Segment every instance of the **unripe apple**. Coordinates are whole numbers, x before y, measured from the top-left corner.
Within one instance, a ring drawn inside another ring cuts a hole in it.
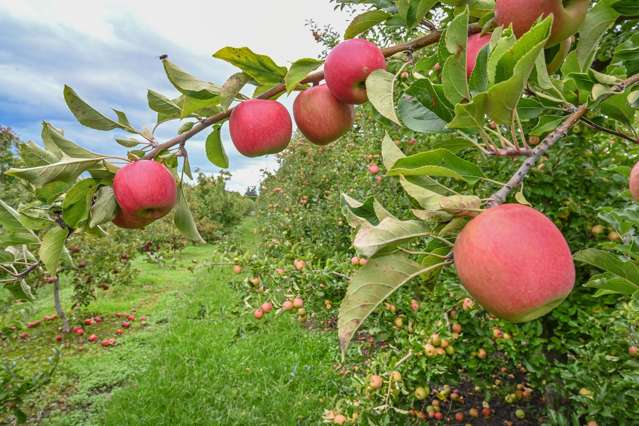
[[[605,228],[603,225],[599,224],[598,224],[594,226],[593,226],[591,230],[592,235],[596,237],[600,235],[604,232],[605,232]]]
[[[440,346],[442,341],[440,335],[437,333],[433,333],[430,338],[430,342],[435,346]]]
[[[547,45],[552,46],[575,34],[584,20],[591,0],[575,0],[564,2],[568,5],[564,7],[562,0],[495,0],[495,17],[497,24],[506,27],[512,24],[513,29],[518,39],[530,29],[540,16],[545,17],[552,14],[553,18],[552,30]]]
[[[285,272],[285,270],[281,268],[276,268],[275,272],[279,275],[283,275]]]
[[[383,380],[381,376],[377,375],[371,375],[369,379],[369,385],[371,389],[376,390],[381,388],[383,384]]]
[[[129,164],[117,171],[113,181],[113,191],[120,210],[113,222],[118,226],[125,228],[138,228],[146,226],[147,224],[164,216],[173,208],[177,199],[177,189],[175,180],[167,168],[161,163],[150,160],[140,160]]]
[[[297,258],[294,262],[294,267],[298,270],[300,271],[304,269],[305,265],[305,264],[304,260],[298,259]]]
[[[304,304],[304,302],[302,298],[300,297],[296,297],[293,301],[293,307],[297,309],[303,308]]]
[[[639,161],[633,167],[630,174],[629,181],[629,187],[630,193],[632,197],[635,201],[639,201]]]
[[[608,240],[613,241],[620,241],[621,239],[621,238],[620,234],[615,231],[611,231],[608,235]]]
[[[350,104],[361,104],[367,101],[365,82],[369,74],[374,70],[386,68],[385,56],[378,46],[364,39],[350,39],[342,42],[332,49],[326,59],[324,67],[326,84],[334,97],[342,102]]]
[[[401,373],[400,372],[395,370],[396,371],[392,371],[390,375],[391,379],[396,382],[400,382],[402,379]]]
[[[410,306],[412,311],[413,310],[415,312],[419,309],[420,305],[418,301],[414,299],[411,299]]]
[[[284,106],[277,101],[271,100],[251,99],[241,103],[232,111],[229,122],[231,138],[235,146],[240,153],[248,157],[254,157],[277,153],[285,149],[289,144],[292,134],[292,123],[290,115]]]
[[[467,47],[466,54],[466,69],[467,77],[471,76],[475,67],[478,56],[483,47],[489,43],[491,39],[491,34],[487,34],[483,35],[479,32],[468,37]]]
[[[273,307],[272,303],[270,302],[266,302],[261,305],[261,308],[264,313],[269,313],[272,311]]]
[[[342,103],[333,96],[326,85],[318,85],[305,90],[298,95],[294,103],[293,108],[294,118],[298,128],[310,142],[319,145],[326,145],[338,139],[352,127],[354,116],[353,105]]]
[[[477,408],[472,407],[474,408],[469,409],[469,414],[470,416],[475,418],[479,417],[479,413],[477,409]]]
[[[259,308],[254,311],[254,317],[259,320],[260,319],[264,316],[264,311],[260,308]]]
[[[368,166],[368,170],[370,174],[374,175],[378,173],[379,173],[380,170],[378,165],[373,163]]]
[[[462,328],[461,324],[457,323],[454,323],[452,326],[452,330],[453,332],[458,334],[462,332]]]
[[[480,304],[495,316],[514,322],[530,321],[544,315],[560,304],[572,290],[575,279],[575,268],[569,246],[560,231],[547,217],[532,208],[518,204],[505,204],[484,211],[467,224],[457,238],[453,252],[458,275],[463,285]]]
[[[464,311],[468,311],[473,309],[474,307],[474,302],[473,300],[469,298],[465,298],[462,303],[462,308]]]
[[[422,400],[426,399],[428,395],[428,391],[423,387],[422,388],[421,386],[416,388],[414,394],[416,399],[421,400]]]
[[[233,268],[233,272],[236,274],[238,274],[242,272],[242,269],[240,265],[234,265]]]
[[[487,353],[485,349],[481,348],[480,348],[477,353],[477,356],[478,358],[483,360],[484,359],[487,357]]]

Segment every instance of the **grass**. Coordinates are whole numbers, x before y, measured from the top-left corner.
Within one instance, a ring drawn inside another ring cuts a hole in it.
[[[34,422],[53,425],[138,425],[283,424],[311,424],[320,422],[323,409],[331,405],[326,395],[335,395],[341,383],[333,368],[337,353],[335,335],[304,330],[292,316],[271,314],[261,321],[256,321],[230,282],[235,279],[228,266],[223,266],[223,254],[210,245],[184,249],[171,267],[137,261],[141,274],[131,285],[119,287],[89,306],[89,310],[109,318],[116,312],[137,310],[137,315],[149,315],[149,325],[143,328],[137,320],[115,348],[106,350],[97,346],[72,342],[63,350],[64,356],[61,367],[52,384],[31,401],[31,415]],[[29,342],[10,351],[11,356],[31,356],[32,360],[50,353],[53,332],[45,326],[36,330],[44,336],[34,336]],[[249,246],[256,243],[250,221],[238,228],[234,243]],[[119,325],[116,319],[98,325],[107,333]],[[35,310],[39,316],[50,308],[43,303]]]

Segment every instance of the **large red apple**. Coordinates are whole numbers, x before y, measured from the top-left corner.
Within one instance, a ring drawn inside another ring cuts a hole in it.
[[[380,48],[376,45],[364,39],[350,39],[342,42],[332,49],[326,59],[324,67],[326,84],[335,98],[345,103],[354,104],[361,104],[367,101],[365,82],[369,74],[374,70],[386,68],[385,58]]]
[[[529,321],[544,315],[560,304],[572,290],[575,279],[575,269],[569,246],[558,228],[544,215],[532,208],[517,204],[505,204],[485,211],[469,222],[458,236],[454,249],[454,260],[460,280],[469,293],[487,310],[498,317],[515,322]]]
[[[229,123],[231,138],[237,150],[245,156],[252,157],[277,153],[285,149],[289,144],[292,134],[292,123],[290,115],[283,105],[273,100],[252,99],[243,102],[236,107],[231,114]]]
[[[551,34],[547,43],[548,47],[556,44],[575,34],[584,20],[591,0],[569,0],[562,3],[562,0],[496,0],[495,11],[496,20],[498,24],[506,27],[512,24],[513,29],[517,37],[520,37],[532,27],[539,17],[544,17],[553,14],[553,24]]]
[[[467,61],[466,64],[466,68],[467,76],[470,77],[471,76],[476,64],[477,58],[481,49],[489,43],[491,39],[491,34],[482,35],[479,33],[471,35],[468,38],[466,56]]]
[[[633,167],[630,174],[629,181],[629,189],[632,197],[635,201],[639,201],[639,161]]]
[[[293,108],[294,117],[298,128],[310,142],[320,145],[325,145],[338,139],[352,127],[354,116],[354,110],[352,105],[346,104],[341,102],[334,97],[326,85],[318,85],[303,91],[297,97],[294,103]]]
[[[113,221],[116,225],[125,228],[140,228],[166,215],[175,205],[177,197],[177,189],[175,180],[167,168],[161,163],[151,160],[139,160],[125,166],[116,173],[113,183],[113,189],[120,211]]]

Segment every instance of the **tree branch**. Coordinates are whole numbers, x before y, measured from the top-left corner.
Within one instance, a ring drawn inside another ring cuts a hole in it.
[[[193,126],[190,130],[156,146],[143,157],[145,159],[153,159],[161,152],[174,146],[179,144],[183,144],[189,139],[212,125],[222,121],[228,118],[235,107],[234,107],[206,118]],[[382,49],[384,56],[389,57],[401,52],[408,51],[415,51],[439,42],[442,33],[438,31],[434,31],[430,33],[411,41]],[[269,99],[284,92],[286,88],[285,84],[281,83],[260,95],[256,99]],[[317,71],[308,75],[301,83],[316,83],[324,79],[324,71]],[[474,24],[469,27],[469,33],[475,33],[481,30],[480,26]]]
[[[606,127],[598,124],[592,121],[585,117],[582,117],[582,121],[587,125],[592,128],[621,138],[636,144],[639,144],[639,139],[634,138],[624,133]]]
[[[487,204],[488,208],[497,206],[503,203],[512,190],[520,185],[530,170],[542,155],[546,153],[560,138],[566,135],[570,128],[576,124],[586,113],[588,109],[587,105],[582,105],[576,108],[560,126],[546,137],[533,151],[532,155],[525,160],[515,174],[509,180],[506,184],[491,196]]]

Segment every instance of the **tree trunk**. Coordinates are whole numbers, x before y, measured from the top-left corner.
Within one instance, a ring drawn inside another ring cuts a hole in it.
[[[62,308],[60,298],[60,286],[59,277],[56,276],[56,280],[54,283],[53,292],[54,290],[54,299],[55,309],[58,316],[62,321],[63,325],[63,332],[67,334],[70,330],[68,320]]]

